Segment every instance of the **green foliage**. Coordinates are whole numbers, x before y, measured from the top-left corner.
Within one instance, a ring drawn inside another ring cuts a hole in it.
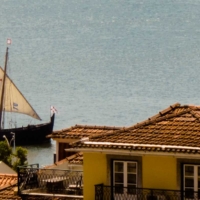
[[[28,164],[27,159],[27,149],[21,147],[17,147],[16,149],[16,153],[13,155],[15,156],[14,160],[15,160],[13,164],[13,168],[16,172],[17,169],[17,166],[21,166],[26,165]]]
[[[15,153],[12,152],[12,149],[6,141],[0,141],[0,161],[2,161],[6,164],[12,168],[16,171],[17,171],[17,166],[27,165],[28,164],[27,159],[27,149],[21,147],[17,147]]]
[[[9,147],[6,141],[0,141],[0,161],[2,161],[8,165],[11,166],[11,157],[12,151],[11,147]]]

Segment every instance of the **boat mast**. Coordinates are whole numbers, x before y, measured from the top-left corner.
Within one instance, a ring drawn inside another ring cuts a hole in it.
[[[3,81],[1,94],[1,98],[0,111],[0,130],[4,128],[2,128],[2,123],[3,109],[4,92],[5,86],[5,82],[7,70],[7,66],[8,56],[8,46],[6,50],[5,61],[4,72]]]

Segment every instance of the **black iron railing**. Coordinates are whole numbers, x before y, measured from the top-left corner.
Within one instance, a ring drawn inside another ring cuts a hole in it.
[[[200,199],[200,193],[195,192],[190,190],[186,191],[174,190],[154,189],[141,188],[121,187],[116,187],[106,186],[102,184],[97,184],[99,185],[95,185],[95,200],[184,200],[194,199],[196,200]]]
[[[83,172],[81,171],[62,170],[58,169],[40,169],[38,164],[35,164],[27,166],[22,166],[18,167],[18,194],[22,196],[25,195],[33,193],[36,194],[36,193],[41,194],[51,194],[74,195],[78,195],[82,196],[83,194]]]

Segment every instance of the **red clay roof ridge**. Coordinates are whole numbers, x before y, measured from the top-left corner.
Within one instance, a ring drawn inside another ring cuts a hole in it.
[[[92,135],[88,137],[89,139],[98,138],[104,136],[108,136],[113,135],[117,133],[121,132],[127,128],[123,127],[121,129],[113,130],[113,132],[105,133],[100,133],[97,135]]]
[[[188,111],[192,112],[190,111],[192,110],[188,107],[189,110],[186,110],[180,111],[179,113],[169,114],[166,116],[164,115],[158,118],[154,118],[153,116],[153,118],[149,118],[149,119],[142,122],[138,123],[135,125],[127,128],[127,130],[130,130],[135,128],[139,128],[139,127],[147,125],[156,123],[164,120],[169,119],[173,117],[182,115],[183,114],[188,113]]]
[[[0,173],[0,176],[4,176],[13,177],[17,177],[17,174],[10,174]]]
[[[155,115],[154,115],[146,120],[138,123],[134,125],[127,128],[128,129],[137,128],[141,126],[146,124],[146,125],[150,124],[148,123],[157,122],[157,119],[165,115],[171,111],[178,107],[180,107],[180,103],[176,103],[172,105],[171,105],[167,108],[161,111],[159,111],[159,113]]]
[[[83,155],[83,153],[82,152],[78,152],[78,153],[72,155],[66,158],[66,160],[68,160],[69,161],[74,159],[78,157]]]
[[[167,108],[162,111],[161,111],[157,114],[146,120],[129,127],[120,129],[120,130],[113,131],[112,133],[105,133],[89,137],[89,139],[93,139],[98,138],[104,136],[108,136],[112,135],[126,131],[128,131],[134,129],[141,128],[139,127],[144,126],[155,123],[168,119],[172,118],[173,117],[181,115],[188,112],[188,111],[192,111],[191,110],[190,106],[186,105],[182,106],[181,105],[180,103],[176,103],[172,105],[171,105]],[[189,109],[185,110],[184,110],[174,114],[168,114],[166,117],[166,114],[178,107],[184,107]]]
[[[78,125],[78,124],[74,126],[77,128],[81,128],[94,129],[94,128],[99,129],[105,129],[108,130],[106,129],[110,130],[114,129],[117,130],[123,128],[121,127],[111,126],[107,126],[93,125]]]
[[[80,128],[95,129],[93,128],[97,129],[112,130],[112,129],[117,130],[122,128],[123,127],[111,126],[105,126],[89,125],[81,125],[77,124],[74,126],[72,126],[68,128],[55,131],[53,131],[53,133],[48,136],[53,135],[59,133],[65,132],[69,130],[69,131],[74,129],[75,128]]]
[[[190,111],[190,112],[194,117],[200,121],[200,114],[197,113],[193,110]],[[199,106],[199,108],[200,108],[200,107]]]
[[[180,103],[176,103],[172,105],[171,105],[167,108],[159,112],[160,116],[162,116],[166,114],[172,110],[178,107],[180,107]],[[155,116],[150,117],[152,118]]]

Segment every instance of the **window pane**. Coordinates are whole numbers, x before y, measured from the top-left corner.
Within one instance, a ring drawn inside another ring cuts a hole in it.
[[[194,174],[194,167],[192,166],[185,166],[185,175],[188,176],[193,176]]]
[[[198,177],[198,189],[200,189],[200,177]]]
[[[136,184],[136,174],[128,174],[128,183]]]
[[[122,173],[115,173],[115,182],[122,183],[123,183],[124,178],[124,174]]]
[[[128,163],[128,167],[127,165],[128,169],[128,173],[131,172],[132,173],[136,173],[136,163]]]
[[[124,164],[121,162],[115,162],[115,172],[123,172],[123,168]]]
[[[185,178],[185,187],[192,187],[193,189],[194,185],[194,179],[192,178]]]

